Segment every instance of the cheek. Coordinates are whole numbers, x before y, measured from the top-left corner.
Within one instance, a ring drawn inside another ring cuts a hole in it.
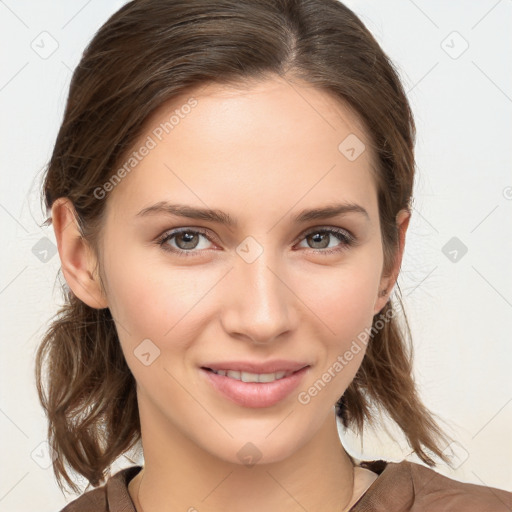
[[[323,322],[337,341],[346,340],[348,335],[358,334],[354,331],[362,329],[372,322],[374,306],[378,287],[380,274],[377,265],[370,259],[361,258],[357,261],[348,263],[336,269],[330,269],[326,272],[317,272],[304,281],[306,286],[301,293],[307,297],[307,303]]]
[[[148,248],[111,252],[105,266],[109,287],[109,305],[118,327],[118,332],[123,346],[132,349],[144,339],[148,338],[152,340],[161,348],[179,351],[186,348],[193,336],[193,331],[199,328],[198,316],[207,293],[220,278],[213,272],[198,272],[197,268],[166,265],[164,256],[148,260]],[[115,260],[121,263],[114,264]]]
[[[318,348],[318,365],[300,394],[298,398],[301,404],[316,403],[318,407],[330,407],[337,402],[344,393],[354,378],[361,365],[367,348],[368,336],[372,325],[374,297],[373,290],[373,280],[368,278],[368,274],[353,272],[349,278],[340,279],[339,285],[331,286],[329,295],[319,293],[314,297],[315,311],[318,311],[323,324],[327,326],[326,335],[322,338],[322,343]]]
[[[318,272],[307,280],[307,303],[318,317],[317,326],[322,324],[323,340],[318,369],[312,377],[313,385],[320,389],[325,386],[329,390],[322,396],[329,402],[335,401],[342,395],[360,367],[367,347],[368,337],[373,321],[374,307],[380,276],[380,268],[369,250],[368,255],[360,253],[361,257],[335,269],[331,269],[323,274]],[[306,294],[305,287],[301,293]]]

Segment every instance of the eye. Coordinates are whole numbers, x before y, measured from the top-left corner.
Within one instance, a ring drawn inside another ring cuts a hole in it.
[[[180,229],[165,233],[156,241],[164,250],[176,253],[181,256],[187,256],[194,255],[196,250],[199,252],[205,248],[203,243],[203,248],[200,243],[201,237],[207,240],[210,240],[205,231],[201,230],[195,230],[187,228]],[[167,242],[173,241],[175,245],[173,245]]]
[[[201,238],[213,242],[205,230],[192,229],[188,228],[181,228],[166,232],[155,241],[164,250],[183,256],[196,256],[208,249],[206,241],[201,244]],[[356,244],[356,240],[354,236],[345,230],[337,228],[315,228],[310,230],[301,236],[301,240],[305,240],[310,245],[309,249],[315,253],[328,254],[337,253],[347,249],[351,246]],[[338,244],[333,246],[330,242],[336,242],[337,240]]]
[[[315,228],[302,235],[306,243],[310,244],[310,248],[314,253],[329,254],[336,253],[347,249],[356,243],[356,240],[354,236],[345,230],[337,228]],[[337,242],[335,241],[342,242],[335,245],[330,245],[330,242]]]

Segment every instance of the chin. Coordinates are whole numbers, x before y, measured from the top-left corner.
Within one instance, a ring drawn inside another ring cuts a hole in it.
[[[218,443],[208,446],[202,445],[213,456],[228,463],[250,467],[257,465],[278,463],[287,459],[292,456],[306,444],[314,434],[314,432],[293,429],[291,425],[284,426],[286,419],[282,425],[276,428],[279,423],[274,423],[271,429],[264,429],[264,434],[260,428],[243,429],[241,435],[236,435],[231,439],[225,439],[223,443]]]

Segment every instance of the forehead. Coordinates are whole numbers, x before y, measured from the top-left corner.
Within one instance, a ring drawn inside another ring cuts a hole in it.
[[[217,84],[201,85],[166,102],[145,121],[141,135],[132,149],[137,152],[145,146],[151,147],[129,170],[110,194],[108,206],[133,215],[153,201],[164,200],[227,209],[228,203],[236,213],[259,206],[272,210],[276,203],[291,209],[295,203],[300,210],[308,205],[342,200],[370,204],[376,193],[373,175],[373,157],[370,140],[357,115],[345,104],[326,92],[293,80],[277,78],[234,86]]]

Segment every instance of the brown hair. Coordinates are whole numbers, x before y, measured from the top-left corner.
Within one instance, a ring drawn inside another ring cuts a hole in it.
[[[200,84],[217,83],[238,85],[275,76],[298,78],[334,96],[354,110],[367,128],[376,157],[376,176],[385,270],[390,269],[399,244],[396,216],[400,209],[410,209],[415,167],[414,154],[415,126],[408,101],[394,66],[359,18],[338,0],[136,0],[126,4],[103,25],[87,47],[73,75],[64,116],[46,172],[43,189],[47,212],[58,197],[68,197],[74,205],[76,218],[83,236],[97,254],[106,200],[98,200],[93,191],[107,181],[142,132],[144,122],[161,104]],[[48,436],[56,457],[53,466],[60,487],[63,480],[77,492],[68,468],[84,476],[94,487],[105,481],[111,463],[140,440],[140,427],[134,379],[125,362],[110,309],[94,309],[80,301],[64,283],[65,305],[57,312],[37,352],[36,373],[39,397],[49,419]],[[362,434],[364,422],[375,423],[374,407],[387,413],[403,432],[414,452],[429,466],[436,465],[428,451],[449,462],[439,445],[447,439],[419,398],[412,375],[412,350],[409,326],[404,312],[405,328],[398,326],[390,299],[373,320],[374,324],[383,316],[388,319],[380,329],[372,329],[366,353],[357,375],[337,404],[336,411],[345,427],[353,426]]]

